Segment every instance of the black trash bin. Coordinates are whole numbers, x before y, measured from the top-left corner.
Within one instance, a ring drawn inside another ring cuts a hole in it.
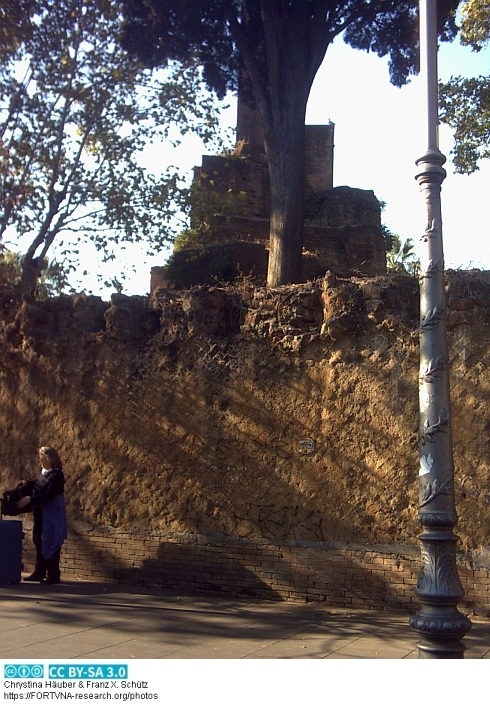
[[[22,521],[18,520],[6,520],[0,519],[0,586],[6,586],[15,584],[21,581],[22,564]]]

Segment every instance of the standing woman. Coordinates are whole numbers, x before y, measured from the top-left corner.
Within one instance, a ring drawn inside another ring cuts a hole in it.
[[[24,581],[36,581],[46,584],[56,584],[60,582],[60,559],[61,547],[67,536],[67,525],[64,495],[64,475],[62,469],[62,463],[58,454],[54,448],[48,446],[44,446],[39,449],[39,459],[41,466],[41,476],[34,481],[26,482],[26,486],[29,490],[29,495],[22,498],[17,504],[18,508],[25,508],[32,509],[33,517],[33,540],[36,551],[36,561],[33,573],[24,579]]]

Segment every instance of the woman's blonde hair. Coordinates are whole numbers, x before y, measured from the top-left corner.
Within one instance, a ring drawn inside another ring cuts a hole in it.
[[[50,464],[51,468],[57,468],[62,469],[62,463],[60,458],[57,452],[53,447],[47,446],[43,446],[39,448],[39,453],[43,455]]]

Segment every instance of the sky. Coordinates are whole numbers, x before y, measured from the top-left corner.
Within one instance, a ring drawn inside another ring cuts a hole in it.
[[[415,161],[426,152],[426,123],[423,79],[414,76],[406,87],[396,88],[390,84],[386,59],[350,48],[339,37],[328,50],[311,90],[306,119],[307,124],[326,124],[330,120],[335,123],[334,186],[344,185],[374,191],[377,198],[387,203],[382,218],[387,227],[404,240],[410,237],[414,242],[416,254],[421,252],[420,240],[426,225],[426,208],[415,179],[416,171]],[[439,148],[448,160],[445,166],[447,176],[442,185],[443,238],[446,268],[467,268],[490,269],[490,220],[487,216],[490,180],[490,160],[480,162],[480,170],[468,176],[455,174],[451,162],[452,137],[450,128],[441,125],[439,132]],[[132,295],[146,295],[149,291],[151,267],[165,264],[165,254],[147,258],[142,247],[130,247],[111,265],[103,266],[107,278],[125,269],[126,275],[124,293]],[[476,76],[488,74],[490,63],[490,46],[478,54],[456,42],[440,45],[438,60],[438,72],[440,80],[446,80],[452,75]],[[210,152],[196,137],[188,136],[177,149],[165,144],[154,145],[147,151],[146,164],[154,170],[173,164],[191,179],[193,166],[200,165],[202,155]],[[81,286],[107,299],[113,290],[101,288],[90,275],[81,281]],[[229,97],[230,108],[223,113],[223,130],[236,125],[236,101]],[[90,258],[92,271],[100,267],[92,252]]]

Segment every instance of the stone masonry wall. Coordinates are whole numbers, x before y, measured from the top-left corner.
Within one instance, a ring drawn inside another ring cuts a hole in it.
[[[417,571],[418,546],[418,282],[403,276],[341,279],[329,274],[317,281],[270,290],[243,283],[238,287],[201,286],[179,291],[158,288],[151,298],[114,296],[110,303],[84,295],[24,303],[2,290],[0,310],[0,490],[37,473],[37,448],[44,443],[57,446],[65,465],[70,538],[63,552],[64,574],[76,578],[136,580],[181,589],[354,604],[413,607],[411,592]],[[459,547],[458,558],[467,594],[464,608],[483,614],[489,612],[490,522],[490,285],[481,272],[448,272],[447,289]],[[25,562],[30,567],[30,539],[25,536]]]

